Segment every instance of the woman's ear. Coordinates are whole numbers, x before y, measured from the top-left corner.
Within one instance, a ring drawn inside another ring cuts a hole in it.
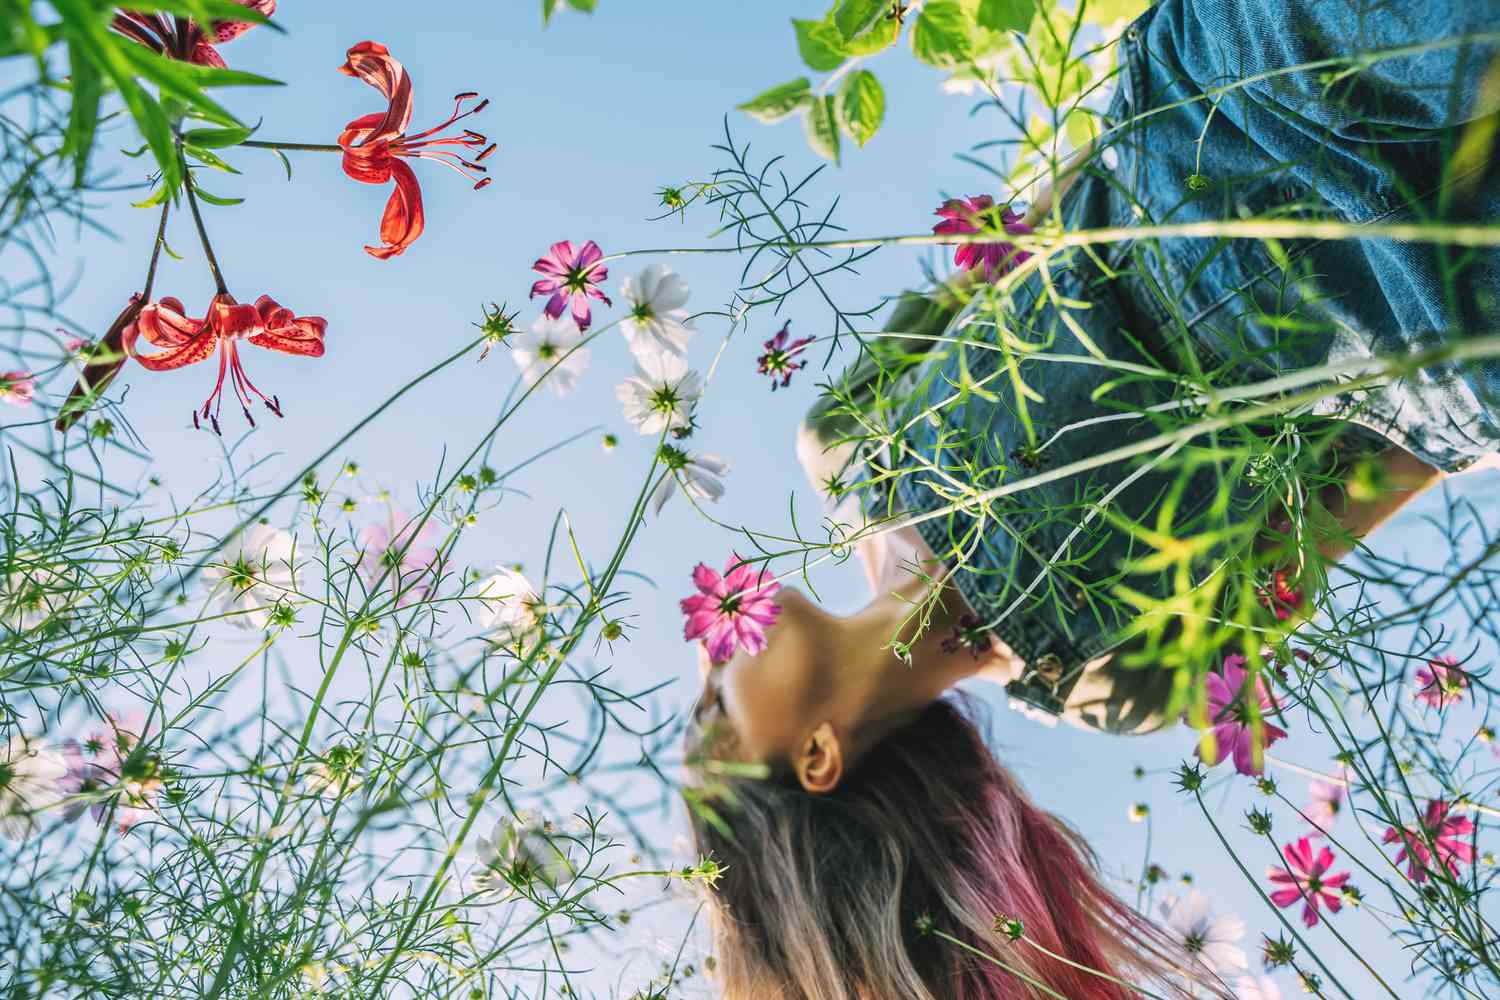
[[[805,790],[813,794],[822,794],[832,791],[838,784],[842,776],[843,766],[843,751],[841,743],[830,722],[825,721],[817,726],[805,739],[794,761],[795,770],[800,783]]]

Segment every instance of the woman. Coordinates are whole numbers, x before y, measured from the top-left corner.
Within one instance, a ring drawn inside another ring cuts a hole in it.
[[[1068,232],[1282,217],[1339,222],[1338,238],[1268,241],[1159,235],[1028,261],[1002,245],[1006,277],[965,297],[960,282],[900,304],[890,327],[815,411],[800,451],[818,480],[858,494],[867,519],[908,526],[859,543],[878,595],[861,613],[840,619],[786,589],[765,652],[709,665],[688,743],[704,781],[691,794],[698,845],[725,867],[712,903],[725,996],[821,1000],[1137,996],[1125,982],[1162,992],[1228,991],[1101,886],[1085,845],[1058,820],[1036,809],[988,752],[964,704],[943,694],[969,675],[999,679],[1030,712],[1125,733],[1166,724],[1175,678],[1200,676],[1205,649],[1259,649],[1258,627],[1292,627],[1323,576],[1321,567],[1440,476],[1491,463],[1500,442],[1500,365],[1427,356],[1423,366],[1330,389],[1331,373],[1295,387],[1302,399],[1277,390],[1317,366],[1410,354],[1497,329],[1500,259],[1492,248],[1358,238],[1361,224],[1488,222],[1500,217],[1500,192],[1487,143],[1500,102],[1493,4],[1440,2],[1374,11],[1340,3],[1164,0],[1131,26],[1120,43],[1121,83],[1092,156],[1065,176],[1062,197],[1038,199],[1031,221]],[[970,202],[967,224],[1000,237],[1002,217]],[[1284,405],[1197,430],[1247,400]],[[1263,588],[1244,585],[1245,570],[1265,570]]]

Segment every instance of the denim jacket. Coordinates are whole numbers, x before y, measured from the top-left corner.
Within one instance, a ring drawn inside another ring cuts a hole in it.
[[[1365,239],[1261,241],[1180,237],[1116,242],[1049,260],[1051,295],[1036,274],[1013,289],[1002,311],[983,293],[947,323],[948,336],[967,341],[934,345],[921,364],[893,364],[878,349],[843,377],[847,392],[897,377],[916,404],[895,423],[903,432],[884,469],[895,486],[870,507],[927,517],[917,526],[931,550],[957,564],[954,582],[974,611],[1029,667],[1010,693],[1041,711],[1058,715],[1085,663],[1119,645],[1131,612],[1096,596],[1122,587],[1155,601],[1172,594],[1171,574],[1139,572],[1153,528],[1178,538],[1232,522],[1250,494],[1243,469],[1214,459],[1211,439],[1192,441],[1168,459],[1200,459],[1191,476],[1136,458],[1057,478],[984,504],[943,511],[964,496],[1056,470],[1159,433],[1150,411],[1171,397],[1171,385],[1098,360],[1212,374],[1219,386],[1253,382],[1334,361],[1400,355],[1458,337],[1499,332],[1500,256],[1495,250]],[[1500,88],[1480,85],[1498,52],[1493,41],[1444,44],[1443,39],[1500,29],[1496,5],[1443,0],[1364,13],[1356,0],[1165,0],[1129,27],[1121,41],[1119,85],[1092,161],[1059,204],[1065,231],[1276,216],[1350,223],[1491,221],[1500,217],[1500,188],[1488,154],[1452,165],[1469,121],[1497,111]],[[1500,447],[1500,366],[1492,361],[1442,365],[1326,397],[1308,410],[1347,423],[1356,451],[1397,443],[1440,469],[1455,471]],[[890,330],[940,327],[943,307],[906,301],[891,319]],[[1404,46],[1410,54],[1346,69],[1331,58]],[[810,421],[830,443],[850,428],[824,405]]]

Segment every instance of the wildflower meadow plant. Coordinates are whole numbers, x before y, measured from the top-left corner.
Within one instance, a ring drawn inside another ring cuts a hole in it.
[[[7,500],[0,519],[0,992],[20,997],[707,997],[737,975],[706,912],[743,873],[687,845],[687,819],[723,834],[762,763],[684,751],[695,666],[765,668],[796,586],[841,600],[839,564],[877,552],[932,581],[881,647],[915,671],[921,644],[1008,686],[1004,740],[1051,769],[1032,785],[1048,808],[1072,794],[1115,891],[1148,920],[1165,983],[1075,967],[1012,913],[973,913],[961,938],[929,913],[887,935],[949,969],[983,967],[1022,996],[1059,995],[1029,972],[1055,960],[1125,996],[1486,996],[1500,993],[1494,910],[1496,790],[1492,669],[1500,650],[1500,516],[1492,469],[1429,491],[1420,512],[1361,540],[1339,518],[1407,488],[1370,440],[1397,418],[1359,394],[1436,378],[1479,400],[1500,351],[1491,309],[1424,347],[1298,368],[1276,352],[1331,330],[1310,249],[1343,245],[1351,261],[1432,248],[1430,286],[1458,294],[1467,258],[1500,245],[1500,224],[1444,214],[1488,193],[1496,130],[1489,110],[1436,131],[1389,121],[1355,136],[1370,157],[1442,148],[1442,193],[1354,225],[1287,163],[1237,179],[1198,166],[1202,137],[1153,140],[1181,179],[1172,213],[1136,200],[1120,162],[1140,163],[1142,44],[1144,1],[844,0],[786,7],[785,51],[758,53],[753,11],[713,12],[729,33],[713,41],[615,0],[543,0],[541,22],[472,2],[430,43],[420,13],[384,18],[390,45],[368,39],[370,12],[276,0],[158,0],[138,10],[71,0],[0,2],[1,414]],[[1208,126],[1257,133],[1243,108],[1318,74],[1320,100],[1356,93],[1403,53],[1377,51],[1295,67],[1253,66],[1167,108],[1207,105]],[[716,46],[758,68],[796,57],[804,73],[738,104],[695,79],[679,108],[661,108],[648,79]],[[930,97],[919,145],[983,170],[952,198],[893,146]],[[1050,656],[1004,660],[1046,612],[1090,655],[1087,671]],[[1127,732],[1183,725],[1144,751],[1029,725],[1058,718]],[[806,407],[827,494],[810,502],[792,469],[792,429]],[[1234,252],[1248,283],[1203,311],[1191,307],[1204,271]],[[1123,199],[1107,226],[1079,225],[1065,191],[1087,180]],[[671,162],[648,130],[702,117],[702,160]],[[958,101],[968,101],[974,148],[946,148]],[[866,162],[880,164],[879,198],[844,198]],[[1483,51],[1463,37],[1413,46],[1434,59]],[[1070,394],[1103,410],[1073,421],[1051,408]],[[169,371],[217,363],[210,393]],[[441,163],[485,196],[420,176]],[[1127,309],[1111,291],[1126,279],[1150,291]],[[378,241],[357,235],[379,187]],[[1217,345],[1192,347],[1178,333],[1207,323]],[[928,636],[944,600],[971,602]],[[596,6],[626,27],[589,33]]]

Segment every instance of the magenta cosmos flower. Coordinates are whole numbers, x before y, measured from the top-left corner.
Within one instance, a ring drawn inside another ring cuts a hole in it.
[[[1419,668],[1416,674],[1418,689],[1413,696],[1415,700],[1424,703],[1434,709],[1441,710],[1451,704],[1462,700],[1469,683],[1466,672],[1458,666],[1458,659],[1445,655],[1428,661],[1426,666]]]
[[[758,373],[770,376],[773,392],[778,386],[787,387],[796,371],[806,367],[806,360],[797,360],[797,356],[814,340],[810,337],[790,340],[790,321],[787,321],[779,332],[764,343],[765,352],[758,359]]]
[[[151,817],[155,810],[155,801],[163,786],[156,757],[135,754],[136,747],[146,734],[144,714],[137,712],[122,716],[111,711],[106,717],[107,727],[96,728],[84,742],[70,740],[65,743],[63,753],[68,770],[59,783],[64,794],[87,797],[64,808],[64,817],[72,821],[87,807],[96,822],[103,823],[109,817],[112,805],[115,828],[123,835],[138,823]],[[107,789],[111,793],[99,798]]]
[[[571,242],[565,240],[552,245],[549,254],[534,263],[532,268],[545,276],[533,285],[529,296],[550,295],[544,311],[550,318],[559,318],[571,303],[573,317],[580,330],[586,330],[591,322],[590,297],[609,305],[613,304],[597,285],[608,277],[608,269],[602,263],[603,252],[592,239],[576,250]]]
[[[755,569],[737,556],[731,556],[722,577],[702,562],[693,570],[693,581],[699,593],[681,600],[680,607],[686,618],[683,637],[687,640],[702,639],[713,663],[726,663],[739,647],[752,657],[764,650],[766,643],[765,629],[776,621],[780,610],[774,598],[781,585],[775,582],[765,582],[765,571]]]
[[[996,208],[990,195],[979,195],[964,199],[949,199],[935,213],[945,220],[933,226],[934,234],[967,234],[1001,231],[1012,234],[1030,234],[1033,229],[1022,221],[1022,216],[1007,207]],[[1006,240],[990,243],[968,243],[958,246],[954,255],[954,265],[969,270],[982,269],[986,281],[994,281],[1030,257],[1030,253],[1019,249]]]
[[[1288,868],[1269,868],[1267,877],[1275,885],[1285,886],[1269,894],[1272,901],[1277,907],[1286,908],[1303,901],[1302,921],[1311,928],[1319,921],[1319,906],[1326,906],[1329,912],[1338,912],[1342,906],[1341,890],[1350,876],[1348,872],[1327,874],[1335,858],[1333,851],[1325,846],[1314,856],[1310,838],[1302,837],[1297,842],[1284,845],[1283,854]]]
[[[1452,805],[1442,800],[1430,800],[1417,828],[1388,828],[1382,841],[1387,844],[1401,841],[1402,847],[1395,859],[1396,864],[1408,863],[1408,876],[1417,884],[1427,880],[1434,851],[1438,862],[1454,879],[1459,878],[1459,864],[1473,865],[1475,855],[1474,844],[1461,838],[1473,836],[1474,823],[1466,817],[1448,816]]]
[[[1221,674],[1210,673],[1206,679],[1208,710],[1211,731],[1209,753],[1205,757],[1203,745],[1198,748],[1198,755],[1212,767],[1223,760],[1226,753],[1232,755],[1236,769],[1240,774],[1259,775],[1264,771],[1260,753],[1288,734],[1268,720],[1269,712],[1277,706],[1262,677],[1256,677],[1255,690],[1261,717],[1259,724],[1263,733],[1263,745],[1257,749],[1248,709],[1248,693],[1245,689],[1248,675],[1245,656],[1238,654],[1226,656]]]

